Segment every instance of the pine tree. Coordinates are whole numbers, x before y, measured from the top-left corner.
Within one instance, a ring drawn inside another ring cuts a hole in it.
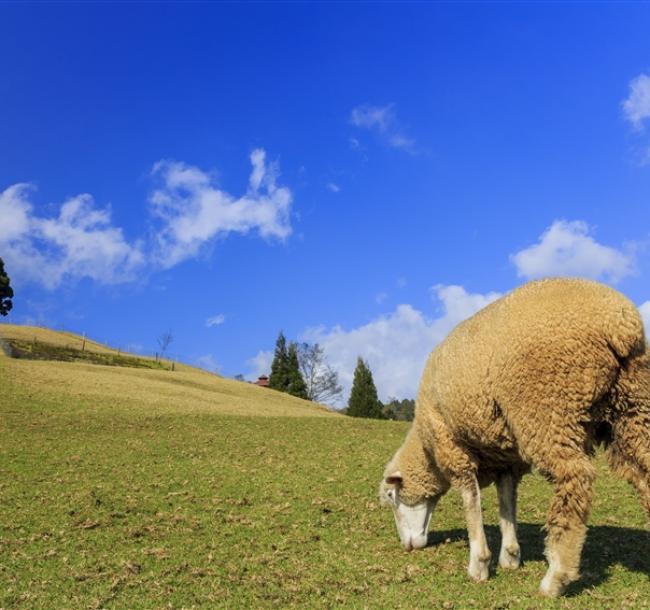
[[[288,385],[286,391],[290,394],[304,399],[308,399],[307,388],[301,373],[299,363],[297,346],[295,342],[291,342],[288,347],[287,370]]]
[[[286,342],[284,335],[281,330],[277,339],[276,344],[274,357],[271,368],[271,373],[269,379],[269,386],[270,388],[285,392],[288,390],[288,356]]]
[[[0,315],[6,316],[12,308],[12,300],[14,293],[10,285],[10,278],[5,272],[3,259],[0,257]]]
[[[377,391],[373,379],[372,374],[367,364],[359,356],[355,370],[352,388],[348,404],[347,415],[355,417],[361,417],[383,419],[382,406],[377,396]]]

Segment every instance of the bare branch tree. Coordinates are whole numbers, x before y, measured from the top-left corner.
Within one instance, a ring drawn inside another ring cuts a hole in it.
[[[157,339],[160,351],[160,357],[162,358],[173,340],[173,335],[171,329],[170,329],[160,335]]]
[[[300,343],[299,348],[299,360],[300,370],[306,384],[308,399],[317,402],[329,404],[336,402],[342,395],[343,389],[338,380],[338,373],[330,367],[326,359],[323,348],[318,344]]]

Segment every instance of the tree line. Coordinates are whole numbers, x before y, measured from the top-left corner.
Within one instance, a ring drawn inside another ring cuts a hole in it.
[[[270,388],[304,399],[324,403],[336,402],[342,397],[343,389],[339,381],[337,372],[328,364],[322,347],[318,344],[288,342],[281,331],[277,339],[269,379]],[[385,405],[379,400],[372,374],[367,362],[359,356],[354,373],[352,388],[347,406],[341,411],[349,416],[382,419],[392,419],[408,421],[413,419],[415,403],[409,399],[402,400],[390,399]]]

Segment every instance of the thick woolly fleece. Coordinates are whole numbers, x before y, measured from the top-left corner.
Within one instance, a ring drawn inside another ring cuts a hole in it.
[[[555,485],[555,495],[547,518],[548,544],[561,541],[561,562],[568,567],[567,582],[577,577],[580,550],[591,503],[594,471],[589,459],[598,443],[610,444],[609,457],[611,468],[637,487],[646,510],[650,510],[650,370],[642,320],[634,304],[616,290],[595,282],[576,279],[549,279],[528,283],[490,305],[455,328],[429,356],[420,385],[413,428],[385,472],[400,470],[403,481],[400,495],[404,502],[415,503],[444,493],[450,484],[456,487],[470,486],[476,476],[482,486],[492,482],[499,471],[510,470],[517,477],[535,467]]]

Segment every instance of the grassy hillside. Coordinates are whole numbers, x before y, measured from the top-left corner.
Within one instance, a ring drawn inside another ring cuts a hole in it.
[[[250,384],[227,379],[187,365],[178,365],[174,371],[97,365],[83,362],[67,362],[5,358],[3,362],[3,376],[18,387],[29,387],[35,395],[54,400],[64,409],[74,412],[95,413],[106,410],[109,415],[119,409],[127,409],[131,412],[158,413],[213,413],[264,416],[299,416],[340,417],[323,406]],[[4,325],[0,326],[0,338],[23,340],[30,336],[47,345],[51,344],[60,348],[70,345],[80,348],[81,337],[47,329]],[[101,354],[110,354],[110,349],[97,343],[91,343],[92,349]],[[65,343],[70,339],[78,343]]]
[[[58,331],[41,327],[0,323],[0,338],[15,348],[19,356],[22,351],[25,357],[32,357],[36,359],[44,359],[68,361],[82,361],[99,364],[107,364],[121,366],[135,366],[139,368],[150,368],[167,369],[172,368],[172,362],[164,359],[157,360],[151,357],[128,353],[105,345],[86,337],[65,331]],[[198,370],[180,363],[174,363],[174,368],[178,370]]]
[[[600,459],[597,495],[583,566],[584,579],[558,602],[537,597],[536,590],[544,571],[541,527],[550,496],[549,486],[538,477],[526,478],[520,501],[520,537],[525,565],[513,574],[498,569],[486,585],[473,585],[466,579],[467,541],[459,496],[450,492],[434,515],[429,548],[412,554],[400,550],[391,514],[378,506],[375,492],[384,463],[403,438],[407,424],[348,419],[274,392],[196,372],[182,373],[0,358],[0,608],[52,609],[107,608],[123,609],[285,607],[412,608],[650,608],[650,540],[638,502],[626,485],[611,479]],[[494,489],[483,494],[488,534],[494,556],[499,545]]]
[[[0,338],[15,339],[29,342],[35,340],[56,346],[64,347],[68,347],[80,350],[85,343],[85,350],[101,353],[113,353],[117,351],[114,349],[92,340],[70,332],[64,331],[58,331],[41,327],[25,325],[18,325],[3,323],[0,326]]]

